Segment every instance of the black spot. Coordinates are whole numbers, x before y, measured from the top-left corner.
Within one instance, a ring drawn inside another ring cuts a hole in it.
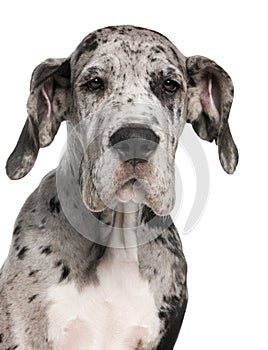
[[[112,31],[113,32],[117,31],[119,29],[117,27],[113,26],[109,26],[104,29],[108,29]]]
[[[96,34],[93,34],[91,35],[83,41],[82,42],[78,47],[76,51],[75,60],[75,62],[77,62],[83,53],[88,52],[96,50],[98,46],[97,38]]]
[[[189,77],[188,83],[188,87],[195,87],[196,85],[196,84],[192,77]]]
[[[62,272],[59,282],[61,282],[65,279],[67,278],[70,273],[70,270],[68,266],[64,265],[62,268]]]
[[[18,235],[14,241],[14,248],[15,246],[16,250],[19,250],[19,246],[20,248],[19,243],[20,237],[19,239]]]
[[[28,298],[28,303],[30,303],[39,295],[37,294],[34,295]]]
[[[153,52],[156,54],[160,53],[162,51],[158,50],[160,49],[152,48]]]
[[[46,247],[42,249],[41,254],[46,254],[47,255],[51,254],[52,250],[51,252],[51,246],[46,246]]]
[[[169,47],[173,54],[175,60],[179,61],[179,58],[176,52],[172,46]]]
[[[142,212],[141,218],[142,216],[142,222],[146,223],[152,220],[156,215],[150,208],[145,205],[144,206]]]
[[[36,209],[32,209],[31,212],[34,213],[36,212]]]
[[[14,230],[13,235],[17,235],[20,234],[21,230],[21,226],[19,225],[17,226],[16,226]]]
[[[92,216],[93,214],[99,222],[100,221],[102,220],[103,212],[92,212]]]
[[[155,240],[155,242],[163,246],[166,246],[167,245],[167,241],[166,240],[163,236],[163,235],[160,234]]]
[[[32,270],[29,274],[28,276],[30,277],[34,277],[35,276],[38,271],[39,273],[39,270]]]
[[[166,54],[166,50],[161,46],[160,45],[156,46],[156,48]]]
[[[23,260],[25,256],[25,253],[30,249],[25,246],[18,252],[17,257],[21,260]]]
[[[54,266],[57,267],[59,267],[62,263],[62,261],[60,260],[58,261],[56,261]]]
[[[148,225],[151,228],[158,228],[160,233],[160,227],[163,230],[167,229],[172,223],[172,220],[170,216],[157,216],[150,208],[145,205],[143,208],[142,212],[141,219],[143,223]]]
[[[168,76],[175,75],[176,74],[176,70],[172,67],[168,67],[167,70],[167,74]]]
[[[128,98],[127,102],[129,103],[133,102],[133,99],[132,98]]]
[[[55,102],[56,105],[59,110],[62,108],[62,104],[60,100],[61,99],[56,99]]]
[[[50,211],[53,212],[59,213],[60,211],[60,204],[59,200],[55,197],[54,197],[50,200],[49,205]]]
[[[1,332],[0,337],[0,343],[4,342],[3,341],[3,334]]]
[[[161,321],[162,320],[164,319],[165,321],[166,316],[166,312],[160,310],[158,313],[158,315]]]

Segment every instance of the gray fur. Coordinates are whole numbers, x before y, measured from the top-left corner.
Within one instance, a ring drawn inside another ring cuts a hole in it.
[[[222,166],[229,173],[234,172],[238,159],[238,154],[228,126],[228,119],[233,97],[233,87],[230,77],[215,62],[200,56],[185,58],[171,42],[160,34],[149,30],[128,26],[103,28],[87,36],[68,59],[49,59],[39,65],[33,72],[30,96],[28,102],[28,117],[17,145],[7,162],[7,175],[13,179],[19,179],[30,171],[36,159],[40,147],[45,147],[51,143],[62,121],[66,119],[68,127],[68,140],[67,157],[77,156],[71,135],[76,126],[78,130],[83,152],[80,169],[70,169],[80,173],[73,180],[74,186],[81,186],[82,199],[87,209],[96,215],[101,222],[112,223],[116,213],[106,205],[113,203],[115,194],[129,178],[125,166],[121,168],[119,156],[110,146],[109,139],[121,127],[135,124],[147,126],[160,138],[159,146],[147,165],[141,165],[138,177],[147,193],[136,218],[142,226],[141,232],[144,237],[155,237],[138,248],[140,274],[149,281],[162,325],[158,344],[148,350],[172,350],[183,318],[187,300],[186,275],[186,265],[179,236],[169,216],[174,203],[174,159],[179,137],[186,122],[191,122],[198,135],[205,140],[217,142]],[[16,221],[10,252],[0,274],[0,349],[45,350],[53,349],[47,338],[47,324],[46,311],[49,306],[45,300],[46,291],[50,286],[74,281],[79,288],[98,283],[97,267],[100,260],[105,258],[105,247],[89,241],[74,229],[64,214],[57,192],[55,170],[44,178],[39,186],[27,200]],[[87,91],[86,86],[88,80],[100,75],[105,83],[105,89],[97,93]],[[179,92],[172,96],[162,91],[162,86],[164,79],[175,79],[180,87]],[[208,87],[211,82],[214,104],[210,106],[207,99]],[[115,177],[114,170],[119,167],[122,172]],[[71,198],[70,194],[65,193],[65,198]],[[86,127],[79,130],[80,123]],[[98,226],[94,226],[93,230],[98,230]]]

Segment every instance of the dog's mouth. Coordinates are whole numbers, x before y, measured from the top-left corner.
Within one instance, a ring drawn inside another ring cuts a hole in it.
[[[116,194],[116,199],[120,202],[126,203],[131,201],[135,203],[140,203],[144,202],[145,198],[145,191],[144,187],[141,182],[137,179],[135,178],[131,178],[133,179],[128,180],[123,186],[116,191],[115,196]]]
[[[151,163],[149,161],[135,158],[127,161],[119,165],[115,172],[115,196],[116,200],[123,203],[132,202],[139,204],[140,203],[148,204],[152,200],[150,199],[151,193],[151,184],[153,181],[153,177],[152,175],[155,170],[155,166]]]
[[[174,201],[172,195],[173,191],[172,182],[172,176],[164,176],[164,174],[155,162],[149,160],[131,159],[121,163],[117,164],[113,171],[108,159],[101,169],[101,176],[98,176],[98,170],[92,177],[88,176],[81,183],[82,198],[89,210],[96,212],[101,212],[107,208],[114,209],[121,203],[137,204],[140,205],[144,204],[152,209],[157,215],[167,215],[171,210]]]

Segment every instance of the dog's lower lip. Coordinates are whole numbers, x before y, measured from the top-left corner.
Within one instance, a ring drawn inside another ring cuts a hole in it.
[[[144,200],[144,190],[142,184],[138,179],[134,177],[128,180],[117,190],[116,195],[120,202],[128,202],[132,201],[137,203]]]

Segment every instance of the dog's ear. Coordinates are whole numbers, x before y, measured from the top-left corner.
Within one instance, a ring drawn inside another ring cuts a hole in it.
[[[30,87],[30,94],[27,105],[28,116],[16,146],[14,150],[7,161],[6,167],[7,175],[12,179],[19,179],[23,177],[30,171],[34,164],[38,154],[39,148],[48,146],[53,140],[57,132],[61,122],[64,120],[69,108],[70,80],[70,63],[68,59],[48,59],[36,67],[33,72]]]
[[[232,81],[228,74],[219,66],[214,62],[207,58],[200,56],[192,56],[187,59],[186,63],[189,80],[188,84],[187,103],[187,111],[186,120],[191,123],[196,133],[203,139],[212,142],[214,139],[218,146],[219,158],[222,166],[225,171],[230,174],[235,171],[238,160],[238,153],[237,148],[233,140],[229,127],[228,120],[233,98],[233,86]]]

